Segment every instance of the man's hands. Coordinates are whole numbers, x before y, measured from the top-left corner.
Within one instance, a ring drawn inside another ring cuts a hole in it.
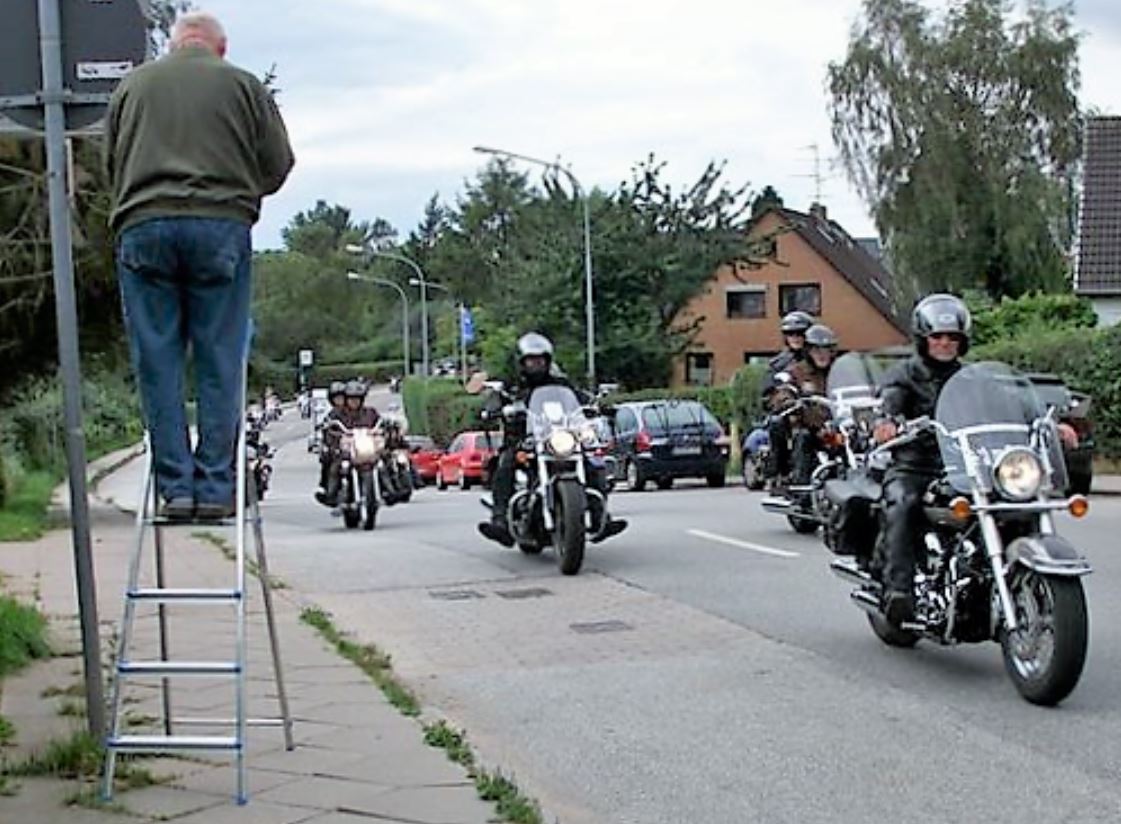
[[[1064,447],[1068,449],[1073,449],[1077,447],[1079,443],[1078,435],[1075,429],[1070,425],[1066,423],[1059,423],[1057,427],[1060,439]]]

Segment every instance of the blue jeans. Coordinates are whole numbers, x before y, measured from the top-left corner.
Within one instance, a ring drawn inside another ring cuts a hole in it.
[[[188,217],[150,219],[124,230],[117,241],[116,260],[131,354],[151,443],[159,493],[164,499],[187,498],[206,503],[231,504],[234,496],[233,460],[242,407],[242,368],[247,349],[251,279],[251,225],[236,220]],[[198,443],[192,456],[184,404],[184,374],[188,344],[192,350],[196,383]]]

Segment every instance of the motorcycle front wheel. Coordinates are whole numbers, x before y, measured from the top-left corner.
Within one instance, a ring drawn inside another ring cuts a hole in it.
[[[355,491],[350,479],[342,481],[340,489],[339,500],[342,504],[343,518],[345,526],[349,529],[354,529],[359,525],[360,515],[358,508],[355,501]]]
[[[1031,703],[1050,706],[1062,701],[1076,686],[1084,666],[1088,643],[1088,616],[1083,588],[1079,578],[1047,576],[1025,568],[1016,573],[1009,586],[1019,627],[1015,632],[1002,632],[1000,638],[1006,670],[1020,695]]]
[[[359,507],[359,519],[364,530],[369,531],[374,529],[378,507],[373,473],[369,472],[364,475],[361,481],[362,485],[362,500]]]
[[[554,524],[553,543],[560,571],[566,575],[575,575],[580,569],[584,555],[586,537],[585,528],[586,496],[584,488],[575,479],[564,479],[556,482],[554,493]]]

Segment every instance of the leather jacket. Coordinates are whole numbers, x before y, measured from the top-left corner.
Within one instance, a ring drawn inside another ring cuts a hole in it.
[[[938,398],[947,381],[962,367],[960,361],[942,363],[922,356],[916,353],[891,369],[885,378],[880,390],[883,401],[883,415],[899,421],[934,415]],[[895,449],[893,455],[893,466],[898,470],[933,474],[939,473],[943,466],[936,436],[928,431],[919,436],[915,441]]]

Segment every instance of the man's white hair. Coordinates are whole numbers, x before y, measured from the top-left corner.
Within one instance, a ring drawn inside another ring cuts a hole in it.
[[[184,14],[177,18],[171,30],[171,48],[175,49],[192,42],[197,43],[201,42],[216,48],[227,40],[223,26],[213,14],[201,11],[193,11]]]

